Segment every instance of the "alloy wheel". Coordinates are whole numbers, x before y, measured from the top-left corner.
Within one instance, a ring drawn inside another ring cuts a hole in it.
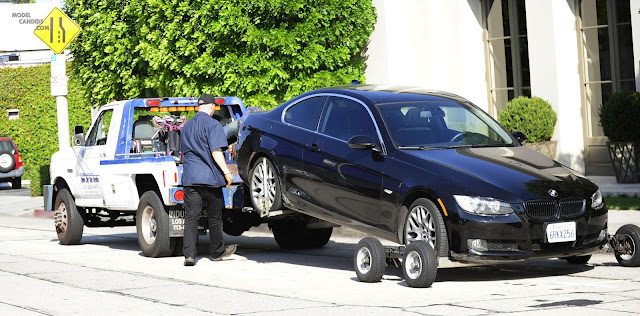
[[[360,273],[365,274],[369,272],[371,268],[371,254],[368,248],[364,247],[363,247],[358,250],[356,257],[357,265],[357,267],[360,272]]]
[[[263,159],[256,167],[251,180],[251,187],[252,191],[251,194],[254,205],[259,206],[262,212],[270,210],[275,201],[276,193],[276,182],[275,173],[266,159]]]
[[[620,257],[624,260],[631,260],[633,257],[635,253],[636,247],[634,240],[629,235],[625,234],[622,235],[623,240],[619,242],[621,246],[624,250],[625,251],[620,253]]]
[[[435,219],[424,205],[416,205],[410,212],[405,225],[405,243],[408,244],[413,241],[420,240],[425,240],[436,250],[436,234]]]

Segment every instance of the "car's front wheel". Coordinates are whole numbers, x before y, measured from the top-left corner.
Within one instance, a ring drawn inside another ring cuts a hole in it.
[[[79,212],[72,195],[67,189],[62,189],[57,193],[54,205],[54,222],[56,231],[60,244],[65,245],[72,245],[79,244],[82,238],[84,225],[84,220]]]
[[[439,256],[448,257],[448,240],[447,233],[443,218],[435,204],[430,200],[426,198],[418,198],[410,205],[408,214],[405,222],[404,233],[404,243],[407,245],[414,241],[423,240],[430,244]]]

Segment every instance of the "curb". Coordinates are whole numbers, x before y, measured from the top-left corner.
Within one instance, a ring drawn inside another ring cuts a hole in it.
[[[54,212],[50,211],[45,211],[42,209],[34,209],[33,214],[34,217],[43,218],[53,218],[54,214]]]

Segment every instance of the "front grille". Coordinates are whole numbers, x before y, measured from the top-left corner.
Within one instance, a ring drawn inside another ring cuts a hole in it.
[[[578,217],[584,213],[585,207],[585,199],[579,200],[546,201],[529,201],[524,203],[526,214],[531,218],[537,220],[544,220],[556,218],[561,218],[565,219]]]
[[[582,215],[584,211],[585,207],[585,200],[576,200],[572,201],[560,201],[560,218],[573,218]]]

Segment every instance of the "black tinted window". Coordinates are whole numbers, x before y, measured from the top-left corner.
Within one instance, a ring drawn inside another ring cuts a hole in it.
[[[0,152],[9,152],[13,153],[14,152],[14,148],[12,142],[3,140],[0,140]]]
[[[379,140],[371,117],[363,105],[355,101],[349,99],[337,97],[330,97],[327,103],[325,114],[322,119],[320,130],[321,133],[346,141],[348,141],[351,137],[364,135],[369,137],[375,141]]]
[[[313,97],[302,101],[292,106],[286,110],[284,121],[286,122],[309,130],[316,131],[320,116],[327,97],[320,96],[318,97]]]

